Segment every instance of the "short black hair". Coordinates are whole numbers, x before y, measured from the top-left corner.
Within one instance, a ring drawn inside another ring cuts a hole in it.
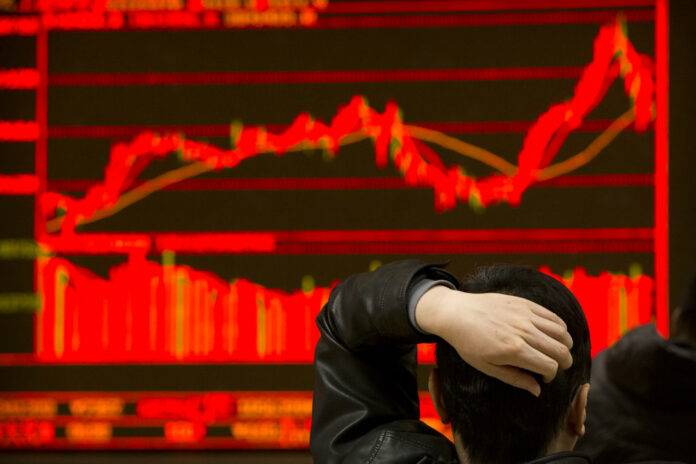
[[[541,395],[537,398],[526,391],[509,385],[480,372],[463,361],[452,347],[444,341],[437,342],[436,353],[442,386],[442,400],[452,420],[453,430],[458,434],[472,462],[501,463],[513,463],[531,460],[544,455],[548,446],[558,431],[574,396],[580,385],[589,381],[591,360],[589,328],[581,307],[574,295],[560,281],[533,269],[515,265],[499,265],[482,269],[462,283],[460,290],[471,293],[502,293],[525,298],[545,307],[563,319],[574,342],[571,352],[574,364],[567,370],[559,370],[553,381],[547,384],[542,382],[540,376],[535,375],[541,386]]]
[[[696,271],[688,281],[684,289],[680,306],[681,308],[681,314],[678,321],[680,333],[684,333],[696,342]]]

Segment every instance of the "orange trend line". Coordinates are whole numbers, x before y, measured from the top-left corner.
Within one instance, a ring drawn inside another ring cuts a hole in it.
[[[213,167],[200,163],[194,163],[168,172],[145,182],[139,186],[130,190],[122,195],[113,207],[96,211],[92,217],[81,220],[80,224],[92,223],[106,218],[143,199],[152,194],[180,181],[211,171]],[[434,143],[498,169],[502,173],[511,176],[515,174],[517,167],[498,156],[484,149],[449,136],[439,132],[417,126],[408,125],[407,127],[416,138]],[[538,180],[547,180],[564,174],[578,168],[592,160],[604,148],[626,127],[633,121],[631,109],[616,120],[583,151],[564,161],[548,167],[539,175]],[[48,232],[54,232],[59,230],[63,218],[55,218],[47,222],[46,227]],[[346,136],[341,142],[341,146],[359,141],[365,138],[359,134],[351,134],[355,137]],[[287,151],[301,150],[307,147],[299,147]]]
[[[440,132],[417,126],[408,125],[407,128],[415,138],[425,141],[429,141],[468,157],[479,161],[492,167],[509,176],[513,176],[517,170],[516,166],[493,153],[480,147],[468,143]]]
[[[542,171],[538,178],[541,181],[557,177],[572,171],[588,163],[593,159],[620,133],[634,121],[633,113],[633,109],[631,108],[619,117],[584,150],[572,157],[562,162],[557,163],[548,167]]]
[[[151,194],[177,182],[211,171],[213,167],[200,163],[195,163],[173,170],[169,171],[138,186],[121,195],[116,204],[110,208],[97,211],[90,217],[79,221],[81,225],[95,222],[104,219],[145,198]],[[417,126],[409,125],[405,127],[419,139],[433,142],[488,165],[508,175],[514,175],[517,167],[498,156],[486,150],[439,132]],[[339,143],[340,147],[366,139],[366,134],[355,133],[344,136]],[[46,226],[47,232],[55,232],[60,230],[63,217],[58,217],[47,222]],[[299,151],[314,148],[304,142],[287,150],[290,151]]]

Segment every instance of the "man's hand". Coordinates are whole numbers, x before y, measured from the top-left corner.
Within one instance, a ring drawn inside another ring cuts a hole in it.
[[[566,369],[572,365],[572,358],[569,351],[573,342],[562,319],[543,307],[523,298],[495,293],[476,294],[463,292],[436,285],[423,295],[416,306],[416,322],[422,330],[441,338],[454,347],[463,360],[478,370],[513,386],[527,390],[536,396],[540,394],[541,389],[535,378],[521,369],[541,374],[545,382],[550,382],[555,376],[558,368]]]

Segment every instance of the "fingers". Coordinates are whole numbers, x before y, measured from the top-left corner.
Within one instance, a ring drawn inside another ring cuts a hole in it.
[[[572,365],[573,361],[570,351],[567,346],[543,332],[537,328],[533,328],[531,331],[523,336],[526,342],[533,348],[556,361],[558,365],[561,369],[567,369]],[[554,324],[549,322],[549,324]]]
[[[573,341],[566,329],[553,322],[552,322],[547,319],[539,317],[533,317],[532,322],[536,328],[542,331],[542,332],[558,341],[564,345],[569,349],[573,347]]]
[[[563,330],[567,330],[567,326],[565,322],[557,315],[551,311],[533,302],[528,301],[528,305],[532,312],[536,315],[540,317],[548,320],[555,323],[563,328]]]
[[[515,341],[510,343],[507,350],[503,354],[496,364],[500,366],[512,366],[527,370],[541,375],[545,383],[552,381],[556,374],[559,366],[558,362],[532,346],[523,338],[519,338]]]
[[[505,366],[487,365],[485,373],[503,382],[518,388],[524,389],[537,397],[541,394],[541,388],[537,381],[531,375],[524,372],[519,369],[509,366]]]

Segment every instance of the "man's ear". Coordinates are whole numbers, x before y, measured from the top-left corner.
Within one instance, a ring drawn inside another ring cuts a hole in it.
[[[585,383],[579,387],[571,404],[566,417],[566,429],[569,433],[578,437],[582,437],[585,432],[586,408],[588,399],[588,395],[590,387],[590,383]]]
[[[435,408],[443,424],[450,423],[451,419],[444,405],[442,398],[442,387],[438,368],[434,368],[429,374],[428,383],[428,388]]]

